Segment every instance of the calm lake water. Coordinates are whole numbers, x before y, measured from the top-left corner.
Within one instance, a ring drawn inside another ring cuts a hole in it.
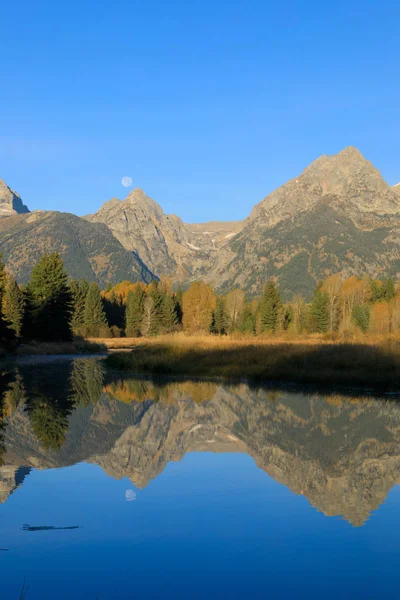
[[[19,599],[24,581],[27,589],[26,600],[165,598],[292,598],[377,599],[397,597],[400,581],[400,406],[396,399],[332,395],[208,383],[141,381],[105,372],[100,361],[81,359],[74,362],[21,367],[1,376],[2,420],[0,435],[0,595],[3,600]]]

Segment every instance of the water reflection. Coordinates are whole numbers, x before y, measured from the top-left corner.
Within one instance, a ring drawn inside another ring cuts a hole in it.
[[[45,469],[70,465],[83,461],[100,465],[107,474],[115,478],[128,477],[136,488],[143,488],[161,473],[168,462],[181,460],[187,452],[238,452],[250,454],[260,468],[297,494],[304,495],[311,504],[326,515],[340,515],[356,526],[362,525],[384,500],[394,484],[400,482],[400,406],[395,400],[391,400],[252,388],[244,384],[233,385],[205,382],[158,382],[129,378],[105,372],[101,361],[82,359],[69,363],[20,368],[13,373],[1,375],[0,480],[0,503],[4,502],[23,482],[32,468]]]

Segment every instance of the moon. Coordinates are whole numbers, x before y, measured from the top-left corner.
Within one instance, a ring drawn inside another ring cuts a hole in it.
[[[128,187],[132,186],[133,180],[132,182],[132,178],[128,176],[124,176],[121,182],[124,187]]]

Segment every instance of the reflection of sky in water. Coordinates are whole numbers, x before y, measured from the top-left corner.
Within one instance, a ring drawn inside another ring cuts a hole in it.
[[[79,598],[209,598],[390,598],[400,581],[400,575],[396,565],[400,556],[400,538],[396,533],[400,527],[399,492],[397,487],[392,490],[387,500],[363,527],[355,528],[340,518],[324,516],[310,505],[306,498],[294,494],[259,469],[251,458],[244,454],[188,453],[181,462],[168,464],[164,472],[140,492],[141,503],[121,502],[121,497],[136,490],[127,487],[128,479],[116,480],[108,477],[99,466],[80,464],[67,468],[32,472],[0,509],[0,546],[10,550],[0,555],[2,599],[18,598],[19,586],[25,578],[29,586],[28,600],[45,600]],[[79,530],[24,532],[21,528],[23,524],[66,526],[76,524],[82,526]]]

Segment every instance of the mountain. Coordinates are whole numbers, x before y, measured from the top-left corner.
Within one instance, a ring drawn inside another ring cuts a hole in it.
[[[150,269],[159,276],[170,276],[176,281],[184,282],[201,277],[206,277],[209,264],[216,259],[219,246],[228,238],[240,230],[240,224],[236,222],[230,223],[214,223],[198,225],[187,225],[176,215],[166,215],[160,206],[137,187],[123,201],[114,198],[107,202],[95,214],[85,217],[91,222],[100,222],[105,224],[125,248],[137,254]]]
[[[0,178],[0,217],[4,216],[8,216],[16,214],[21,214],[29,212],[29,210],[23,203],[19,195],[14,191]]]
[[[185,285],[202,278],[222,293],[239,286],[251,295],[259,295],[266,280],[272,278],[278,282],[284,298],[289,299],[295,294],[302,294],[309,300],[318,281],[332,274],[341,273],[344,277],[367,274],[375,278],[400,277],[400,184],[390,187],[377,170],[356,148],[348,147],[337,155],[319,157],[299,175],[270,194],[255,206],[245,221],[186,224],[178,216],[165,214],[160,205],[136,187],[124,200],[114,198],[105,203],[97,212],[84,218],[53,212],[46,213],[18,214],[27,211],[18,195],[2,182],[0,189],[0,214],[7,218],[0,218],[0,247],[10,268],[22,281],[26,280],[37,256],[48,248],[60,250],[72,275],[95,279],[102,285],[122,279],[150,280],[152,275],[169,277]]]
[[[149,381],[111,379],[108,375],[107,383],[91,401],[79,404],[68,418],[68,429],[64,443],[59,450],[45,450],[35,435],[27,408],[21,400],[8,417],[3,430],[3,466],[0,472],[0,485],[4,481],[0,502],[21,483],[31,467],[43,469],[65,466],[84,461],[99,465],[113,478],[128,477],[136,487],[143,488],[162,473],[169,461],[178,462],[189,452],[241,452],[251,455],[258,466],[277,481],[287,486],[296,494],[305,496],[311,504],[326,515],[341,515],[355,526],[361,526],[385,499],[392,487],[400,482],[400,405],[369,398],[346,398],[337,395],[322,397],[318,394],[249,388],[246,384],[235,385],[212,383],[179,382],[157,385]],[[49,381],[44,376],[39,387],[33,367],[32,377],[25,393],[29,397],[43,399],[42,406],[46,406]],[[64,374],[58,373],[58,399],[69,394],[70,374],[67,368]],[[87,382],[89,395],[97,376],[88,372]]]
[[[218,282],[220,290],[226,290],[239,286],[251,293],[259,293],[266,278],[273,278],[277,280],[285,297],[289,298],[296,293],[301,293],[309,298],[318,280],[335,273],[341,273],[345,276],[367,274],[373,277],[400,276],[400,196],[388,186],[376,169],[355,148],[347,148],[337,155],[319,158],[300,175],[273,192],[254,208],[238,234],[228,241],[219,254],[218,259],[208,275],[210,282]]]
[[[27,282],[33,267],[39,257],[45,253],[57,251],[61,254],[68,273],[75,278],[86,278],[89,282],[95,281],[104,287],[109,283],[127,280],[150,282],[154,277],[138,257],[124,249],[106,226],[100,223],[90,223],[83,219],[71,214],[55,212],[36,211],[31,213],[11,216],[0,219],[0,251],[9,271],[22,283]]]
[[[164,275],[186,284],[201,277],[222,292],[237,286],[252,294],[260,294],[266,279],[273,278],[278,282],[285,299],[300,293],[309,298],[319,280],[335,273],[341,273],[345,276],[367,274],[373,277],[400,276],[400,186],[389,187],[377,170],[356,148],[348,147],[337,155],[320,157],[295,178],[273,192],[255,207],[244,222],[185,224],[176,216],[163,214],[162,208],[137,188],[123,201],[112,199],[88,220],[105,223],[125,248],[136,252],[157,275]]]

